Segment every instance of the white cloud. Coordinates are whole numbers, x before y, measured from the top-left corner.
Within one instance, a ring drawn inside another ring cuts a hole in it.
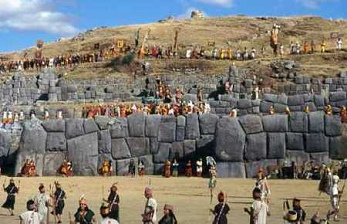
[[[78,29],[73,26],[71,22],[71,18],[65,14],[57,11],[54,8],[54,4],[57,4],[51,0],[0,0],[0,5],[3,7],[0,7],[0,30],[12,29],[26,31],[41,31],[54,34],[68,35],[72,35],[78,33]]]
[[[322,3],[327,2],[331,2],[335,0],[296,0],[297,2],[310,9],[315,9],[319,8]]]
[[[226,7],[232,7],[234,2],[234,0],[195,0],[195,1],[207,4],[212,4],[221,6]]]

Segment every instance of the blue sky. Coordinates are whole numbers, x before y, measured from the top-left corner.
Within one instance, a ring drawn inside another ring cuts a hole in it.
[[[112,26],[146,23],[154,22],[167,17],[171,15],[175,17],[183,18],[188,16],[191,9],[200,9],[210,17],[242,14],[253,16],[264,15],[273,16],[310,15],[316,15],[328,18],[347,18],[347,0],[129,0],[125,1],[119,0],[0,0],[0,52],[18,50],[34,45],[37,39],[42,39],[46,41],[54,41],[60,37],[73,36],[78,33],[87,29],[100,26]]]

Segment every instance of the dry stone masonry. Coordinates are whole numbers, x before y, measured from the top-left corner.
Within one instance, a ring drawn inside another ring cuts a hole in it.
[[[224,177],[253,177],[259,168],[283,163],[285,159],[300,164],[308,160],[314,160],[318,162],[328,162],[332,159],[340,159],[343,150],[342,141],[343,127],[338,116],[329,116],[320,111],[307,113],[301,112],[295,112],[288,115],[247,115],[236,118],[225,116],[221,118],[214,114],[204,114],[199,116],[195,114],[190,114],[186,116],[172,117],[136,114],[123,118],[96,117],[96,119],[73,119],[41,121],[37,119],[26,121],[22,127],[15,129],[0,129],[1,164],[7,167],[15,167],[14,173],[18,173],[26,158],[35,159],[38,175],[54,175],[64,159],[67,158],[72,161],[75,175],[98,175],[97,170],[103,160],[108,159],[112,161],[115,168],[115,175],[123,175],[127,173],[130,159],[141,160],[146,164],[146,174],[161,174],[165,160],[179,158],[182,168],[187,160],[194,161],[201,157],[212,156],[217,159],[219,176]]]

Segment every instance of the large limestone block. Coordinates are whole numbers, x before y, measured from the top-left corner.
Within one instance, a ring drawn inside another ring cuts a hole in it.
[[[296,150],[303,151],[305,148],[304,139],[303,134],[299,133],[287,133],[286,136],[287,137],[286,142],[286,149],[289,150]]]
[[[100,130],[104,130],[108,128],[109,126],[109,124],[111,120],[108,116],[96,116],[95,118],[95,122],[98,126]]]
[[[289,162],[295,162],[296,165],[300,166],[304,165],[304,163],[310,160],[310,156],[309,154],[302,151],[286,151],[286,160]]]
[[[43,127],[42,126],[40,121],[36,119],[29,121],[25,121],[21,139],[20,147],[19,147],[21,151],[29,151],[44,154],[46,150],[46,142],[47,134]]]
[[[333,116],[325,115],[325,134],[328,136],[332,137],[336,136],[340,136],[342,135],[343,127],[342,125],[340,116]]]
[[[159,142],[158,144],[158,139],[156,138],[149,138],[149,146],[151,154],[155,154],[158,152]]]
[[[51,120],[47,120],[42,123],[43,128],[47,131],[45,132],[65,132],[65,120],[61,119],[49,119]]]
[[[84,121],[84,132],[87,134],[99,131],[99,129],[97,125],[94,120],[95,119],[87,119],[85,120]]]
[[[130,150],[132,157],[137,157],[146,155],[150,154],[149,145],[149,140],[148,138],[138,137],[127,137],[126,140]]]
[[[170,156],[170,152],[172,152],[173,151],[172,146],[172,144],[166,143],[159,143],[159,146],[158,153],[154,155],[154,162],[157,163],[164,163]]]
[[[198,115],[196,114],[188,114],[186,118],[186,122],[185,137],[187,139],[193,139],[191,140],[198,139],[200,136],[199,122]]]
[[[66,138],[69,139],[84,135],[84,120],[82,119],[66,119]]]
[[[163,142],[170,143],[175,141],[176,137],[176,119],[173,117],[162,117],[161,122],[159,127],[159,131],[158,138],[159,142]]]
[[[185,127],[186,125],[186,117],[181,115],[179,117],[178,115],[176,119],[177,121],[177,126],[181,127]]]
[[[261,120],[260,116],[254,115],[253,115],[247,115],[239,118],[239,123],[240,121],[241,125],[247,134],[251,134],[263,132],[262,118]]]
[[[0,147],[2,147],[6,152],[4,156],[7,156],[7,153],[10,148],[11,148],[12,140],[12,136],[11,131],[3,129],[0,129]]]
[[[246,178],[246,175],[245,164],[241,162],[219,162],[217,163],[217,167],[218,177],[221,178]]]
[[[226,117],[222,117],[218,122],[216,132],[216,139],[215,154],[219,160],[224,161],[238,162],[242,162],[244,153],[245,143],[246,136],[241,126],[236,118]]]
[[[342,142],[342,137],[338,136],[340,137],[333,137],[329,138],[329,154],[331,159],[343,159],[343,155],[342,150],[343,152],[343,146],[341,140]]]
[[[200,128],[201,134],[204,135],[211,135],[215,134],[216,129],[216,125],[217,125],[219,119],[218,115],[214,114],[203,114],[199,116]]]
[[[329,153],[327,152],[323,152],[325,153],[311,153],[310,155],[310,159],[316,164],[323,164],[321,163],[330,164],[331,162],[331,158],[330,160]]]
[[[54,152],[50,153],[46,153],[44,156],[43,171],[43,175],[46,176],[56,176],[57,174],[57,172],[66,157],[66,153],[64,152]]]
[[[293,112],[295,113],[290,113],[289,119],[289,123],[290,131],[293,132],[297,132],[304,133],[308,131],[308,118],[307,113],[303,112]]]
[[[161,116],[159,115],[150,115],[146,116],[146,136],[149,137],[156,137],[158,136],[160,121],[161,123]]]
[[[264,159],[266,159],[267,149],[267,138],[266,133],[260,133],[256,134],[251,134],[246,136],[246,140],[245,159],[248,161],[254,161]]]
[[[67,143],[68,147],[68,152],[69,160],[73,162],[74,174],[84,176],[93,175],[97,175],[98,151],[98,136],[96,132],[89,134],[70,139],[69,139]]]
[[[120,138],[127,137],[128,135],[128,123],[126,118],[116,118],[112,120],[112,124],[113,123],[110,129],[111,138]]]
[[[282,159],[285,157],[286,143],[286,134],[284,133],[268,133],[268,153],[267,158],[270,159]]]
[[[324,134],[320,133],[321,134],[305,134],[306,148],[306,150],[304,151],[311,153],[324,152],[328,152],[329,150],[329,140]]]
[[[185,127],[183,126],[177,126],[176,129],[176,141],[184,141],[185,137]]]
[[[107,128],[107,130],[102,130],[99,132],[98,133],[98,139],[99,137],[98,144],[99,152],[106,153],[110,153],[111,151],[112,146],[111,145],[111,137],[110,132]]]
[[[196,147],[196,141],[194,140],[185,140],[183,146],[184,144],[184,153],[185,157],[191,157],[195,155]]]
[[[50,132],[47,134],[47,138],[46,147],[47,151],[66,151],[67,149],[66,142],[66,138],[64,133],[60,132]]]
[[[292,96],[288,96],[288,106],[299,106],[304,104],[305,103],[304,96],[305,95],[296,95]]]
[[[330,95],[330,102],[334,102],[346,100],[346,92],[342,91],[344,92],[340,91],[342,92],[331,92]]]
[[[317,133],[324,132],[324,112],[320,111],[316,111],[318,112],[313,112],[309,113],[309,117],[308,115],[309,121],[309,133]]]
[[[263,123],[264,131],[269,132],[287,132],[288,130],[288,116],[286,115],[281,115],[275,114],[277,115],[270,115],[264,116],[262,117]]]
[[[128,124],[129,132],[129,136],[134,137],[144,137],[145,135],[145,116],[142,114],[133,114],[128,117]]]
[[[112,157],[117,160],[120,159],[130,158],[131,156],[131,154],[127,143],[124,138],[120,138],[118,139],[112,139],[112,149],[111,154],[112,152]]]
[[[182,142],[173,142],[172,145],[172,153],[174,158],[180,158],[178,159],[184,158],[184,143]]]

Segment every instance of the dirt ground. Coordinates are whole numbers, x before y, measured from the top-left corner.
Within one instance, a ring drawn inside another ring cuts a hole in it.
[[[145,200],[143,193],[144,189],[150,182],[154,192],[154,196],[157,200],[159,205],[158,210],[158,220],[162,215],[162,209],[165,203],[173,204],[179,224],[193,224],[212,223],[212,217],[208,211],[211,206],[209,193],[207,185],[209,179],[195,178],[186,178],[184,177],[167,179],[156,176],[133,178],[127,177],[112,177],[108,178],[96,177],[83,177],[63,178],[47,177],[15,179],[16,185],[20,179],[20,193],[17,197],[15,216],[9,216],[6,210],[0,209],[0,224],[6,224],[19,223],[18,215],[25,211],[25,207],[26,201],[35,195],[37,191],[39,183],[44,183],[49,192],[49,187],[56,180],[58,180],[67,194],[66,206],[64,212],[63,223],[69,223],[69,212],[73,216],[78,206],[78,200],[81,195],[85,194],[90,208],[96,213],[98,223],[100,222],[99,207],[103,198],[107,197],[109,187],[117,181],[121,203],[120,217],[121,223],[128,224],[137,224],[141,223],[141,217],[140,215],[143,211]],[[324,215],[330,208],[329,197],[325,195],[319,195],[317,189],[318,181],[290,180],[269,180],[272,194],[270,204],[271,215],[268,219],[268,224],[283,223],[282,216],[283,216],[282,205],[284,199],[289,198],[298,197],[302,199],[302,204],[306,210],[309,220],[318,208]],[[249,222],[248,216],[243,212],[243,207],[249,207],[252,201],[251,194],[254,184],[254,180],[246,179],[218,179],[215,195],[221,190],[225,190],[228,195],[228,202],[231,208],[230,214],[228,215],[229,223],[245,224]],[[347,206],[346,193],[342,199],[340,218],[339,223],[347,223]],[[0,197],[1,204],[5,200],[6,194],[1,192]],[[0,179],[0,183],[4,182],[6,178],[7,184],[10,179],[2,176]],[[213,204],[217,203],[216,195],[213,199]],[[51,215],[51,223],[54,223],[54,219]]]

